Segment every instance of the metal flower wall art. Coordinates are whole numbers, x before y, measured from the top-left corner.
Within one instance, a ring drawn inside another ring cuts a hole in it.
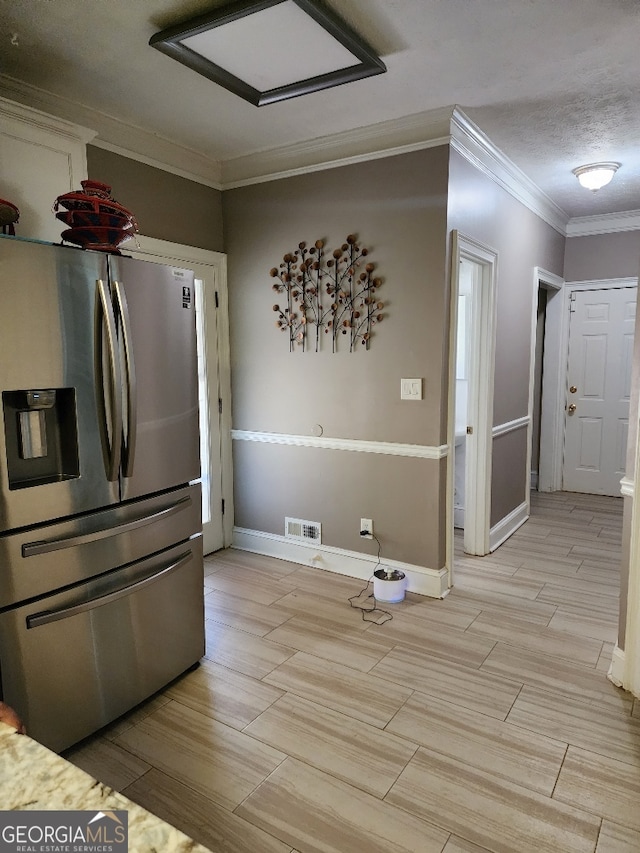
[[[382,321],[384,304],[375,294],[382,284],[380,277],[374,277],[375,264],[365,260],[369,250],[359,245],[354,235],[349,235],[341,247],[332,251],[325,249],[324,240],[318,240],[308,249],[306,242],[300,242],[296,251],[285,254],[279,266],[271,269],[270,276],[276,279],[272,289],[286,298],[286,305],[274,304],[272,309],[277,315],[276,326],[288,335],[291,352],[298,346],[303,350],[314,347],[316,352],[321,350],[323,335],[331,338],[332,352],[337,352],[340,339],[353,353],[360,344],[369,350],[373,326]]]

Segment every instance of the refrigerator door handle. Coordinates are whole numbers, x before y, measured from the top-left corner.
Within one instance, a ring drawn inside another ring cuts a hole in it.
[[[22,546],[22,556],[26,558],[90,543],[132,531],[160,520],[164,520],[193,504],[191,496],[186,496],[171,505],[149,515],[117,525],[108,527],[98,531],[55,540],[27,543]]]
[[[107,481],[118,481],[122,442],[122,418],[121,375],[119,361],[117,357],[117,342],[115,318],[105,281],[98,279],[96,282],[98,297],[96,304],[95,355],[95,365],[98,405],[100,414],[99,423],[102,440]],[[111,415],[111,433],[109,437],[105,391],[102,334],[106,330],[106,336],[110,369],[109,374],[109,407]]]
[[[126,435],[127,439],[123,454],[123,475],[130,478],[133,474],[137,435],[137,387],[132,344],[131,328],[127,300],[121,282],[113,281],[117,309],[121,324],[124,354],[124,363],[126,374],[127,408],[127,424]]]
[[[190,550],[167,566],[160,568],[157,572],[150,576],[113,592],[102,595],[80,604],[52,611],[48,611],[30,616],[26,618],[27,629],[31,629],[80,614],[114,602],[119,599],[137,592],[176,571],[194,557]]]

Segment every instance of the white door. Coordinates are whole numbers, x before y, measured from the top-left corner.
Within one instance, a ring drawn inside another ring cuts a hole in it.
[[[563,490],[615,496],[620,496],[620,480],[624,476],[628,428],[630,386],[637,288],[629,287],[598,290],[572,291],[570,303],[569,347],[565,423],[563,470]]]

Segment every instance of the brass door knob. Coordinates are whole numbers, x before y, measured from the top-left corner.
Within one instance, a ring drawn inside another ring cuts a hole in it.
[[[568,411],[569,415],[573,415],[575,412],[577,408],[576,404],[573,404],[573,403],[568,406]]]

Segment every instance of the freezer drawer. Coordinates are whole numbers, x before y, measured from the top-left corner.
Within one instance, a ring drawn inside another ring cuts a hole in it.
[[[78,582],[159,551],[177,542],[187,539],[201,530],[201,492],[199,483],[182,489],[49,525],[0,537],[0,609],[4,608]]]
[[[203,576],[201,536],[139,562],[63,592],[0,614],[0,661],[3,697],[24,718],[29,735],[57,752],[77,742],[147,698],[200,659],[204,652]]]

